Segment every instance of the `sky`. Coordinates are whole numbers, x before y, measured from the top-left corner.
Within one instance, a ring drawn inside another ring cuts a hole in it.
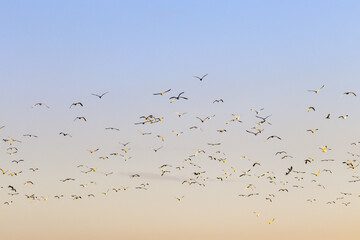
[[[0,175],[0,234],[7,239],[135,239],[265,239],[330,239],[357,239],[360,204],[358,183],[348,183],[359,175],[341,162],[358,160],[358,146],[350,143],[358,142],[360,114],[356,110],[359,105],[358,96],[343,94],[350,91],[357,93],[360,86],[359,54],[360,32],[358,27],[360,3],[355,1],[5,1],[0,4],[0,81],[2,88],[0,99],[0,139],[18,139],[11,145],[3,140],[0,144],[0,168],[9,172]],[[202,172],[205,179],[191,185],[181,182],[196,177],[193,172]],[[163,119],[157,123],[133,124],[145,121],[139,117],[149,115]],[[245,130],[256,132],[254,125],[270,114],[267,122],[257,127],[264,130],[255,136]],[[169,97],[182,93],[189,100],[181,99],[170,103]],[[290,166],[306,174],[285,174]],[[275,153],[284,149],[290,157],[282,159]],[[171,172],[161,175],[160,165],[172,165],[164,168]],[[8,185],[14,186],[19,194],[12,196]],[[242,122],[227,122],[235,118],[232,114],[239,115]],[[243,197],[238,195],[259,192],[259,196]],[[184,160],[195,153],[191,161],[201,169]],[[152,94],[172,89],[161,97]],[[210,161],[210,155],[226,161]],[[250,168],[250,176],[238,177]],[[316,158],[309,164],[303,163],[306,158]],[[198,118],[214,116],[202,123]],[[60,132],[70,133],[71,137],[59,136]],[[273,135],[280,136],[282,140],[266,138]],[[325,146],[331,149],[324,153],[319,148]],[[84,107],[69,105],[81,101]],[[43,103],[49,106],[31,107],[37,103]],[[202,82],[193,77],[206,75]],[[93,95],[107,92],[101,99]],[[73,119],[84,115],[87,121]],[[131,174],[140,174],[141,178],[131,178]],[[145,183],[147,190],[136,189]],[[307,129],[319,129],[314,135]],[[23,171],[17,177],[8,174]],[[249,183],[257,187],[253,190],[248,189]],[[111,156],[114,151],[125,156]],[[25,161],[18,164],[11,161],[21,159]],[[249,109],[262,110],[258,115]],[[198,125],[203,131],[189,128]],[[222,103],[212,103],[217,99],[224,99]],[[60,182],[72,177],[76,181]],[[63,199],[55,199],[55,195],[64,195]],[[311,105],[317,111],[306,111]],[[34,134],[39,137],[26,137],[25,134]],[[308,92],[323,87],[318,93]],[[98,168],[97,172],[87,172],[92,168]],[[93,155],[88,151],[100,148]],[[184,132],[177,137],[173,131]],[[139,131],[153,133],[144,136]],[[213,147],[207,143],[222,143]],[[278,192],[284,187],[290,192]],[[106,130],[109,126],[120,130]],[[83,198],[74,200],[73,194]],[[39,168],[35,173],[28,168]],[[164,142],[155,135],[164,136]],[[196,153],[200,148],[206,154]],[[23,185],[30,180],[35,184]],[[255,161],[262,165],[253,167]],[[186,113],[180,117],[174,113]],[[331,120],[324,118],[330,113]],[[130,142],[126,147],[119,144]],[[348,115],[347,119],[338,118]]]

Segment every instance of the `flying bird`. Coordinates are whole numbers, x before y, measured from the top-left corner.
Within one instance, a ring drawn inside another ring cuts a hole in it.
[[[192,77],[199,79],[200,81],[204,81],[202,80],[209,74],[206,74],[201,77],[195,76]]]
[[[47,105],[43,103],[37,103],[33,105],[32,108],[36,107],[37,106],[44,106],[48,108],[48,109],[51,108]]]
[[[83,104],[80,102],[76,102],[78,103],[72,103],[69,108],[71,108],[73,106],[79,106],[83,107]]]
[[[100,99],[106,94],[109,92],[106,92],[100,95],[96,94],[91,94],[99,98]]]
[[[344,95],[348,95],[353,94],[351,95],[357,96],[354,92],[345,92]]]
[[[73,120],[75,121],[79,119],[80,121],[81,119],[84,120],[86,122],[87,121],[86,118],[81,116],[82,117],[77,117]]]
[[[175,101],[176,100],[184,99],[187,100],[189,99],[186,97],[180,96],[185,93],[183,92],[182,92],[177,95],[179,96],[174,96],[169,98],[169,99],[173,99],[169,102],[171,103]]]
[[[320,90],[324,88],[325,85],[322,85],[319,89],[315,90],[308,90],[309,92],[313,92],[317,94],[317,92],[318,94]]]
[[[155,93],[152,95],[161,95],[161,96],[165,94],[170,91],[172,90],[170,89],[169,89],[165,91],[160,93]]]

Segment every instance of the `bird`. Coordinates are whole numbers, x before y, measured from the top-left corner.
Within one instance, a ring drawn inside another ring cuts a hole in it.
[[[320,129],[313,129],[315,130],[309,129],[307,130],[305,130],[309,132],[314,133]]]
[[[152,133],[148,133],[137,130],[140,134],[144,136],[145,135],[150,135]]]
[[[176,199],[180,202],[184,197],[185,196],[180,196],[182,197],[176,197]]]
[[[206,74],[201,77],[197,76],[192,76],[195,78],[199,79],[200,81],[204,81],[202,80],[209,74]]]
[[[253,111],[257,114],[255,115],[259,115],[262,110],[263,112],[264,108],[259,109],[261,110],[251,109],[249,110],[251,111]]]
[[[208,143],[208,145],[213,146],[218,146],[222,144],[220,143]]]
[[[129,142],[125,143],[119,143],[125,147],[126,146],[131,143]]]
[[[203,123],[207,120],[210,118],[208,117],[206,117],[203,119],[199,117],[195,117],[198,119]]]
[[[308,107],[307,112],[309,112],[311,110],[315,111],[315,108],[313,107]]]
[[[10,192],[11,191],[17,192],[17,191],[13,186],[9,185],[8,188],[10,188]]]
[[[174,96],[169,98],[169,99],[173,99],[169,102],[172,103],[176,100],[184,99],[187,100],[189,99],[186,97],[180,96],[185,93],[183,92],[182,92],[177,95],[179,96]]]
[[[164,141],[164,138],[160,135],[155,136],[161,139],[161,141]]]
[[[292,165],[289,169],[288,167],[288,170],[285,175],[289,175],[293,170],[293,169]]]
[[[175,134],[177,135],[175,136],[180,136],[178,135],[183,134],[183,132],[178,132],[174,130],[171,131]]]
[[[326,119],[330,119],[331,115],[330,112],[326,117]]]
[[[33,105],[32,108],[36,107],[37,106],[44,106],[49,109],[50,107],[47,105],[43,103],[37,103]]]
[[[15,164],[20,164],[18,163],[25,161],[22,159],[18,160],[14,160],[11,162],[17,163]]]
[[[155,148],[151,148],[155,153],[159,151],[162,147],[163,146],[160,147],[156,149]]]
[[[214,100],[213,103],[217,103],[224,102],[223,99],[217,99],[219,100]]]
[[[187,113],[185,112],[181,114],[177,112],[174,113],[179,117],[179,118],[183,116],[185,114]]]
[[[340,118],[344,119],[344,120],[348,118],[348,115],[344,115],[346,116],[341,116],[337,117]]]
[[[91,93],[93,94],[91,95],[93,95],[99,98],[100,99],[102,99],[103,96],[109,92],[106,92],[100,95]]]
[[[31,181],[28,181],[24,183],[25,187],[27,184],[33,184],[31,185],[35,184]]]
[[[317,173],[310,173],[313,175],[317,177],[318,177],[320,173],[320,169]]]
[[[332,150],[328,148],[326,144],[324,147],[320,147],[318,148],[322,150],[322,152],[327,152],[328,150]]]
[[[279,137],[274,135],[270,136],[265,140],[268,140],[274,138],[278,138],[276,139],[283,140]]]
[[[342,94],[347,95],[353,94],[351,95],[358,96],[353,92],[346,92]]]
[[[284,151],[280,151],[278,152],[277,153],[276,151],[275,156],[279,154],[286,154],[288,152]]]
[[[77,117],[73,120],[75,121],[79,119],[80,121],[81,119],[84,120],[86,122],[87,121],[85,117],[81,116],[82,117]]]
[[[38,136],[37,135],[29,134],[25,134],[22,136],[28,137],[32,137],[37,138]]]
[[[261,133],[261,131],[255,132],[251,132],[253,131],[246,130],[246,132],[247,132],[254,135],[255,136],[256,136]]]
[[[71,178],[67,178],[63,180],[59,180],[63,182],[71,181],[75,181],[75,179]]]
[[[111,130],[120,131],[120,129],[112,127],[108,127],[104,129],[107,130]]]
[[[83,107],[83,104],[80,102],[75,102],[77,103],[72,103],[69,108],[71,108],[73,106],[79,106]]]
[[[64,137],[67,136],[72,137],[70,134],[62,132],[60,132],[59,135],[63,135]]]
[[[87,150],[92,154],[96,152],[99,151],[99,148],[98,148],[94,150]]]
[[[272,220],[267,223],[272,224],[275,220],[275,218],[272,219]]]
[[[309,92],[313,92],[317,94],[320,93],[318,92],[326,86],[324,85],[322,85],[319,89],[315,90],[308,90]]]
[[[155,93],[152,95],[161,95],[161,96],[165,94],[166,94],[166,93],[171,91],[171,89],[169,89],[165,91],[160,93]]]

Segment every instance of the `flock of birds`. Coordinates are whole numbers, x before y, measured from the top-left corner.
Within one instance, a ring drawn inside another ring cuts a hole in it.
[[[241,170],[233,166],[228,166],[228,156],[221,148],[223,142],[208,142],[201,148],[197,148],[193,154],[184,156],[177,166],[167,163],[157,166],[159,177],[171,176],[174,172],[181,173],[185,168],[189,170],[178,183],[182,185],[205,187],[209,183],[216,181],[224,182],[230,179],[236,179],[241,180],[245,178],[250,182],[238,196],[240,198],[246,198],[261,197],[269,203],[273,202],[278,194],[287,193],[293,189],[299,189],[304,188],[303,183],[307,181],[321,189],[326,189],[319,179],[324,174],[332,174],[334,170],[331,163],[337,160],[326,158],[318,160],[312,156],[303,160],[304,168],[316,162],[322,162],[327,168],[317,169],[313,172],[310,170],[296,169],[290,162],[288,167],[281,172],[276,173],[270,170],[262,169],[262,162],[254,161],[249,157],[245,156],[240,157],[239,161],[249,161],[249,168]],[[23,182],[22,186],[13,184],[0,187],[0,191],[7,191],[8,198],[2,205],[15,205],[17,197],[23,197],[30,201],[45,201],[53,199],[69,198],[75,200],[79,200],[87,198],[93,198],[99,195],[107,196],[111,194],[128,190],[130,186],[113,186],[97,193],[90,192],[86,195],[74,194],[68,196],[61,194],[50,196],[37,195],[27,191],[29,186],[37,183],[30,179]],[[39,138],[34,134],[23,134],[22,138],[2,137],[2,141],[6,146],[6,153],[10,158],[14,168],[20,166],[16,171],[0,166],[0,177],[16,177],[23,174],[31,178],[29,173],[36,174],[41,171],[41,166],[26,168],[21,168],[26,159],[14,159],[21,150],[21,146],[26,138]],[[268,135],[263,138],[265,127],[273,124],[271,120],[272,115],[263,115],[264,108],[259,109],[250,109],[256,120],[250,129],[245,129],[244,133],[261,139],[265,142],[272,141],[283,141],[283,137],[276,135]],[[131,142],[120,143],[118,151],[100,155],[102,146],[92,149],[83,149],[88,154],[102,160],[118,157],[126,162],[133,161]],[[349,169],[349,183],[360,182],[360,176],[356,175],[356,170],[359,165],[358,155],[352,152],[348,152],[349,159],[341,162],[345,169]],[[153,96],[163,97],[171,103],[185,101],[190,101],[184,91],[170,96],[172,90],[168,89],[161,92],[153,93]],[[100,174],[108,176],[116,174],[116,169],[110,172],[105,172],[96,167],[82,164],[76,166],[80,174],[88,175],[93,174]],[[151,114],[140,116],[135,125],[145,125],[160,124],[165,121],[166,117],[159,117]],[[189,127],[189,131],[198,131],[203,132],[205,124],[217,116],[215,115],[201,117],[196,116],[193,120],[194,125]],[[162,146],[149,148],[156,154],[166,147],[166,136],[151,132],[144,132],[137,129],[138,133],[144,136],[153,135]],[[217,134],[226,134],[229,130],[228,125],[244,123],[239,114],[231,114],[231,119],[222,124],[221,128],[217,129]],[[348,198],[354,194],[350,192],[341,192],[333,199],[329,200],[325,204],[334,204],[339,203],[347,207],[351,202]],[[209,176],[206,167],[208,161],[214,161],[219,163],[219,171],[217,176]],[[260,180],[273,186],[278,190],[272,190],[268,193],[260,192],[255,182]],[[296,158],[285,150],[274,151],[274,156],[280,159],[289,159]],[[145,181],[132,188],[139,190],[150,190],[150,183]],[[59,180],[59,188],[67,182],[77,182],[76,178],[70,176]],[[86,183],[78,182],[78,188],[85,188],[90,185],[95,185],[94,180]],[[143,178],[142,173],[133,173],[128,176],[130,180]],[[81,108],[85,107],[82,102],[74,102],[68,108]],[[320,153],[325,153],[332,150],[327,145],[318,147]],[[44,107],[50,109],[47,104],[40,102],[34,104],[32,108]],[[325,87],[324,85],[315,90],[307,90],[311,93],[320,94]],[[182,202],[186,195],[173,196],[174,201]],[[91,94],[101,100],[107,96],[108,92],[100,94]],[[72,134],[65,132],[59,132],[58,136],[72,138]],[[179,119],[187,116],[188,112],[175,112]],[[79,116],[72,120],[87,122],[87,117]],[[203,82],[209,74],[193,77]],[[173,130],[171,134],[177,137],[186,133]],[[310,134],[317,134],[318,128],[305,130]],[[215,99],[211,104],[222,104],[224,99]],[[356,97],[355,92],[344,92],[343,95]],[[121,131],[115,127],[107,127],[105,131]],[[319,200],[315,198],[311,198],[306,201],[313,204]],[[307,112],[314,112],[316,107],[308,106]],[[269,224],[273,224],[276,217],[266,220]],[[360,142],[349,143],[350,146],[358,146]],[[328,120],[332,117],[330,113],[323,118]],[[341,115],[340,119],[347,119],[349,115]],[[255,216],[260,217],[260,212],[253,211]],[[1,126],[0,133],[6,127]]]

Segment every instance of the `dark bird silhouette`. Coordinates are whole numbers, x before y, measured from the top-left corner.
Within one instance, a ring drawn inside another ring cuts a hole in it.
[[[192,77],[199,79],[200,81],[204,81],[202,80],[209,74],[206,74],[201,77],[195,76]]]
[[[109,92],[106,92],[100,95],[96,94],[91,94],[99,98],[100,99],[106,94]]]
[[[171,103],[175,101],[176,100],[180,100],[181,98],[187,100],[189,99],[186,97],[180,96],[185,93],[183,92],[182,92],[177,95],[179,96],[174,96],[169,98],[169,99],[173,99],[169,102]]]

